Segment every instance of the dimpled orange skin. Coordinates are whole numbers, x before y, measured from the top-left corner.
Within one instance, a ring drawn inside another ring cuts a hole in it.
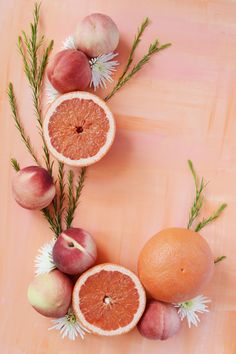
[[[214,259],[210,247],[204,238],[199,234],[191,230],[180,228],[170,228],[161,231],[151,238],[144,246],[139,256],[138,263],[138,272],[140,280],[148,292],[154,299],[166,302],[175,303],[189,300],[200,294],[203,289],[212,277],[214,268]]]

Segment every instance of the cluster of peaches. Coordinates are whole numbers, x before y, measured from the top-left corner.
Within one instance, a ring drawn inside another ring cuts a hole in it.
[[[69,47],[75,47],[74,49],[70,48],[58,52],[48,66],[47,73],[48,78],[53,87],[61,94],[76,91],[82,91],[88,88],[89,84],[91,84],[92,72],[89,59],[113,52],[117,48],[119,41],[119,31],[116,25],[110,17],[103,14],[95,13],[84,18],[78,25],[75,33],[72,38],[73,42]]]

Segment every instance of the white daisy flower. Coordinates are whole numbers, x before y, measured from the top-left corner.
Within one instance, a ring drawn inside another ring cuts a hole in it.
[[[62,317],[51,321],[55,324],[53,326],[48,329],[50,330],[55,329],[59,330],[62,336],[62,338],[67,337],[71,340],[75,340],[78,335],[83,339],[84,339],[86,333],[91,333],[81,325],[77,320],[75,315],[70,308],[68,312],[64,317]]]
[[[52,250],[54,245],[56,241],[57,240],[53,239],[48,243],[46,243],[38,250],[38,254],[36,257],[34,261],[36,270],[35,269],[35,274],[38,275],[46,273],[48,273],[52,270],[56,268],[56,266],[53,260],[52,255]]]
[[[93,84],[94,90],[95,91],[99,86],[103,88],[106,88],[106,81],[112,82],[113,80],[111,76],[116,69],[114,68],[119,64],[117,60],[111,60],[118,55],[118,53],[114,53],[112,52],[108,54],[104,54],[94,58],[91,58],[89,61],[91,67],[92,73],[92,78],[90,84],[90,88]]]
[[[197,313],[200,313],[209,312],[208,307],[206,304],[211,302],[211,300],[206,297],[202,295],[199,295],[191,300],[183,302],[174,305],[178,308],[178,313],[180,317],[181,321],[186,317],[188,324],[189,328],[191,328],[191,325],[197,326],[200,321],[199,317],[198,317]]]
[[[60,96],[60,94],[51,84],[47,79],[46,86],[46,88],[45,88],[47,99],[47,103],[50,104],[58,97]]]
[[[63,42],[61,50],[62,48],[62,50],[67,49],[76,49],[74,38],[73,36],[68,36]]]

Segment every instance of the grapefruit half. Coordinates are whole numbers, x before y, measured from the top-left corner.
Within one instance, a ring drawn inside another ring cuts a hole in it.
[[[145,308],[146,300],[145,292],[138,278],[134,273],[122,266],[110,263],[106,263],[94,267],[83,273],[77,281],[74,288],[72,298],[73,310],[78,320],[86,329],[94,334],[106,336],[112,336],[122,334],[127,332],[134,328],[140,319]]]
[[[115,122],[112,114],[105,102],[95,95],[85,92],[73,92],[62,95],[55,100],[50,106],[46,114],[44,121],[43,129],[45,140],[49,150],[56,159],[70,166],[88,166],[100,160],[107,152],[111,146],[115,135]]]

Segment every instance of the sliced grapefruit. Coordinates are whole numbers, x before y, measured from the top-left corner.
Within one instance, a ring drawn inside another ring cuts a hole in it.
[[[107,152],[111,146],[115,135],[115,122],[112,114],[105,102],[95,95],[85,92],[72,92],[60,96],[52,103],[47,112],[45,117],[43,130],[46,143],[50,152],[60,161],[71,166],[85,166],[90,165],[100,160]]]
[[[95,334],[106,336],[112,336],[122,334],[127,332],[134,328],[140,319],[145,308],[146,300],[145,292],[137,276],[129,270],[121,266],[109,263],[96,266],[83,273],[76,283],[73,292],[72,300],[74,312],[79,322],[89,331]]]

